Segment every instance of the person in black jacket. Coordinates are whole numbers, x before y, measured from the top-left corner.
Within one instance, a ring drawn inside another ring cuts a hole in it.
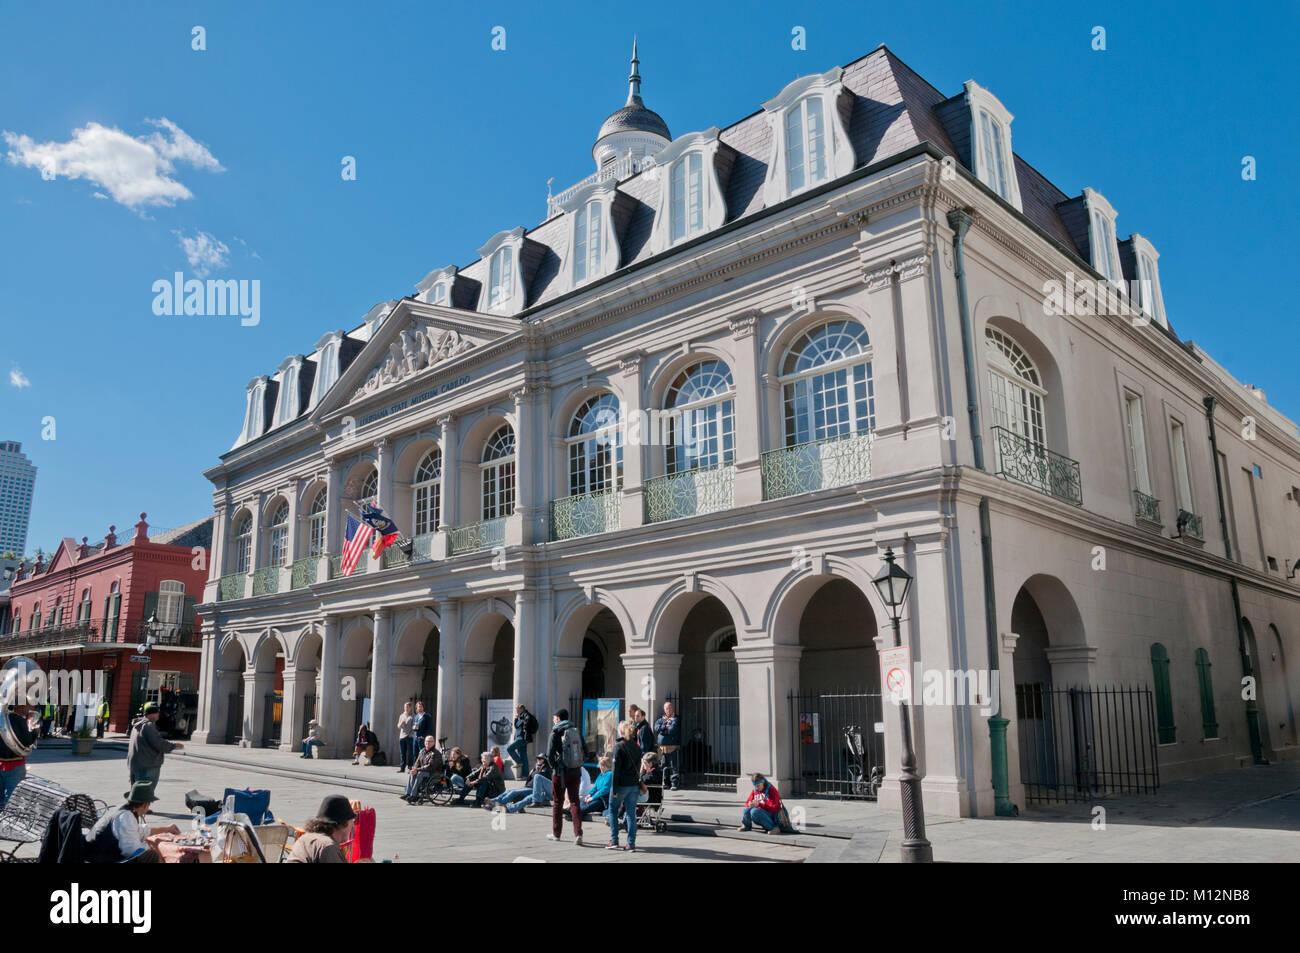
[[[372,760],[379,749],[377,736],[370,729],[368,724],[363,723],[358,730],[354,752],[354,765],[358,764],[360,757],[364,756],[369,764]]]
[[[640,772],[641,752],[636,740],[637,731],[635,723],[624,721],[619,724],[620,740],[614,748],[609,806],[606,816],[610,832],[610,839],[607,849],[619,849],[619,820],[621,809],[627,805],[628,851],[635,851],[636,822],[635,807],[640,789]]]
[[[635,733],[635,740],[641,753],[657,752],[657,745],[654,731],[645,711],[638,707],[634,707],[633,714]]]
[[[514,737],[511,743],[506,747],[506,753],[512,758],[516,765],[516,776],[522,777],[527,766],[527,748],[532,742],[538,727],[538,722],[536,718],[522,703],[516,706],[516,716],[514,722]]]

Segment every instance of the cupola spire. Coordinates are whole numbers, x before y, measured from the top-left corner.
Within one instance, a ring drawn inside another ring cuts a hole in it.
[[[639,61],[637,53],[637,39],[634,34],[634,45],[631,63],[631,72],[629,78],[629,93],[626,106],[643,106],[640,91],[641,78],[639,72]]]

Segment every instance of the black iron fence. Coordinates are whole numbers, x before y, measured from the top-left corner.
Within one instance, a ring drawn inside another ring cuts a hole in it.
[[[856,691],[829,691],[827,692],[789,695],[793,773],[791,795],[874,800],[884,773],[884,738],[875,728],[883,722],[881,694]]]
[[[1153,696],[1150,687],[1100,687],[1059,688],[1043,683],[1016,684],[1016,707],[1021,775],[1027,803],[1059,803],[1126,794],[1155,793],[1159,787],[1156,728]]]
[[[740,772],[740,704],[738,696],[670,696],[665,700],[672,703],[681,719],[682,733],[682,748],[680,758],[681,782],[686,787],[729,791],[734,792]]]

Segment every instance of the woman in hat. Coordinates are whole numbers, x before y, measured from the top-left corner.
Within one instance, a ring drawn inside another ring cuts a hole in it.
[[[158,851],[148,845],[146,838],[160,833],[179,834],[180,830],[175,824],[150,828],[144,819],[152,805],[157,799],[152,781],[136,781],[124,795],[126,803],[107,812],[98,820],[90,832],[88,856],[91,862],[114,863],[125,861],[141,863],[157,863],[162,861]]]
[[[350,839],[357,816],[344,795],[329,795],[322,801],[317,817],[308,820],[305,826],[306,833],[297,838],[288,858],[290,863],[347,863],[340,845]]]

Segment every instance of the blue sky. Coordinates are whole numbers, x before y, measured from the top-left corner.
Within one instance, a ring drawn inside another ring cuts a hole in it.
[[[404,295],[432,268],[466,263],[497,230],[542,221],[548,177],[559,191],[591,172],[590,146],[603,117],[623,104],[631,35],[639,34],[644,97],[676,133],[735,122],[795,77],[849,62],[884,42],[917,72],[950,95],[974,77],[1014,112],[1015,148],[1070,196],[1094,186],[1119,209],[1119,233],[1141,232],[1158,247],[1165,304],[1171,321],[1291,418],[1300,417],[1292,309],[1283,296],[1292,272],[1287,231],[1299,216],[1293,166],[1300,142],[1290,96],[1300,13],[1294,3],[1221,10],[1209,3],[745,3],[566,6],[560,3],[60,3],[57,8],[0,0],[0,130],[17,136],[0,148],[0,439],[17,439],[40,469],[27,549],[52,548],[63,535],[96,539],[146,509],[154,526],[173,527],[211,512],[211,487],[200,473],[233,443],[241,422],[245,382],[312,346],[325,330],[353,327],[375,302]],[[154,316],[152,282],[195,271],[180,241],[203,233],[219,251],[213,274],[261,281],[261,324],[243,328],[237,319]],[[92,122],[118,148],[144,141],[171,165],[103,186],[3,160],[7,153],[69,142]],[[1258,160],[1257,181],[1240,178],[1245,154]],[[339,176],[343,156],[357,158],[356,181]],[[206,28],[206,52],[190,49],[195,24]],[[491,50],[493,27],[506,27],[506,51]],[[790,48],[795,25],[806,28],[807,51]],[[1108,31],[1105,52],[1090,49],[1096,25]],[[41,439],[46,417],[54,417],[54,440]]]

